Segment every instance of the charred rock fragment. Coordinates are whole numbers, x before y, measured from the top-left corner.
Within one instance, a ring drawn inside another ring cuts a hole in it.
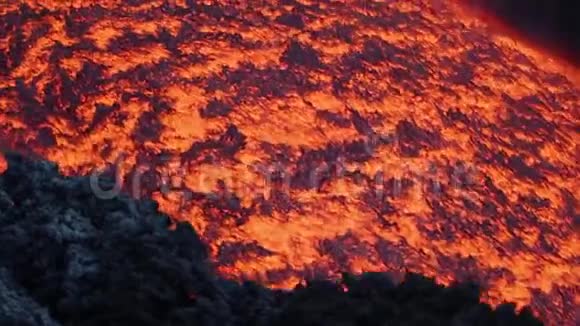
[[[203,141],[194,142],[188,150],[181,154],[182,161],[194,161],[198,160],[203,161],[211,161],[218,157],[224,157],[230,159],[245,145],[246,136],[241,133],[235,125],[229,125],[224,133],[217,139],[210,139]]]
[[[319,252],[323,255],[328,256],[343,269],[346,269],[349,265],[349,260],[359,256],[368,256],[371,251],[371,245],[359,239],[351,232],[332,239],[324,239],[319,245]]]
[[[281,15],[276,18],[276,22],[281,24],[299,29],[300,29],[304,28],[305,24],[303,20],[301,15],[296,13],[286,13]]]
[[[344,128],[348,128],[351,124],[351,120],[338,114],[330,111],[324,110],[319,110],[321,111],[317,111],[316,115],[321,119],[329,122],[334,125],[338,127]]]
[[[372,38],[365,41],[361,55],[363,60],[372,63],[377,63],[384,60],[393,60],[397,56],[402,56],[402,50],[395,46],[380,39]]]
[[[217,260],[225,266],[233,265],[241,257],[250,256],[269,256],[274,253],[265,248],[261,246],[254,241],[250,243],[234,242],[227,242],[222,244],[219,248]]]
[[[50,147],[55,145],[56,143],[56,139],[53,133],[52,129],[44,127],[40,129],[39,129],[36,142],[41,146],[44,147]]]
[[[219,140],[222,146],[220,146],[226,154],[231,156],[245,145],[246,136],[241,133],[238,128],[234,125],[229,125],[225,133],[221,136]]]
[[[403,120],[398,123],[396,129],[396,135],[402,156],[417,157],[422,149],[436,148],[440,145],[441,137],[437,132],[427,130],[417,126],[414,122],[407,120]]]
[[[303,66],[310,68],[318,68],[322,65],[317,51],[310,46],[294,40],[291,41],[286,50],[283,54],[281,60],[290,65],[294,65]]]
[[[159,121],[157,116],[155,112],[146,111],[139,117],[137,125],[133,133],[133,137],[141,143],[150,140],[156,140],[159,136],[163,129],[163,125]]]
[[[207,104],[204,108],[200,109],[200,116],[204,118],[213,118],[221,116],[226,116],[232,111],[232,107],[228,104],[222,101],[214,99]]]
[[[361,134],[367,136],[374,134],[373,128],[372,127],[368,121],[356,110],[352,109],[350,109],[351,116],[352,122],[356,130]]]
[[[216,225],[224,225],[233,223],[238,226],[245,224],[248,220],[251,213],[251,208],[243,208],[239,199],[235,194],[227,193],[212,193],[206,196],[206,200],[203,204],[203,209],[204,215],[209,221],[209,223]]]

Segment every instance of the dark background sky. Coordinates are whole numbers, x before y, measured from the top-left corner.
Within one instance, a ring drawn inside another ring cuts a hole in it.
[[[563,57],[577,66],[580,66],[580,0],[564,0],[560,1],[554,0],[465,0],[493,15],[503,23],[508,25],[530,41]]]

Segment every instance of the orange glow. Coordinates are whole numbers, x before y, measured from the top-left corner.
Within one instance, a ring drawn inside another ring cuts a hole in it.
[[[382,3],[301,1],[302,23],[289,14],[292,6],[278,6],[272,1],[216,7],[186,8],[186,1],[148,1],[132,6],[112,1],[27,1],[27,9],[13,2],[0,9],[0,15],[46,9],[45,14],[26,19],[0,33],[0,54],[6,58],[7,78],[0,79],[0,137],[3,146],[34,153],[57,162],[65,174],[86,174],[111,164],[124,154],[121,169],[131,184],[131,172],[138,164],[173,185],[163,192],[152,177],[142,176],[140,194],[152,197],[173,219],[190,221],[208,244],[218,272],[233,279],[254,279],[274,288],[289,288],[310,277],[337,277],[341,271],[412,271],[436,277],[442,283],[474,278],[485,286],[485,301],[496,304],[507,300],[530,306],[547,324],[560,325],[573,320],[575,311],[565,301],[579,291],[580,269],[577,263],[580,244],[573,220],[578,213],[578,109],[580,105],[579,74],[540,51],[493,30],[483,20],[459,9],[453,1],[416,0]],[[289,181],[269,182],[260,168],[284,171]],[[314,188],[305,184],[314,170],[319,183]],[[203,197],[211,192],[217,199]]]
[[[0,154],[0,173],[3,173],[7,168],[7,163],[5,158],[3,154],[1,152]]]

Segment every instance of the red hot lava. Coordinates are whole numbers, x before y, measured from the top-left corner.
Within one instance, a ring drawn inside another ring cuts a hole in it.
[[[270,0],[254,4],[183,1],[113,1],[39,1],[13,2],[0,8],[0,140],[2,147],[28,151],[58,163],[65,174],[83,174],[115,163],[132,194],[151,196],[176,220],[189,220],[210,246],[215,265],[226,277],[255,279],[274,287],[290,287],[311,276],[334,277],[341,271],[413,271],[436,277],[439,282],[472,279],[484,285],[486,301],[496,304],[505,300],[530,305],[545,322],[556,325],[573,321],[579,282],[577,221],[578,217],[578,113],[580,93],[575,75],[543,53],[519,43],[508,36],[492,33],[484,22],[457,9],[452,2],[419,0],[392,2],[285,1],[283,6]]]

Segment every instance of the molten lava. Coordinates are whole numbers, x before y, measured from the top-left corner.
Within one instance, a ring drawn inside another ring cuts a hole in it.
[[[176,220],[189,220],[210,246],[218,271],[237,279],[252,278],[274,287],[291,287],[308,277],[335,277],[340,271],[413,271],[436,277],[439,282],[472,279],[483,285],[488,302],[512,301],[530,305],[547,324],[573,323],[580,281],[578,232],[578,114],[580,91],[576,76],[544,55],[506,36],[492,33],[484,22],[459,11],[452,2],[419,0],[381,3],[322,1],[265,1],[255,4],[185,1],[29,1],[1,7],[0,11],[0,147],[24,151],[58,162],[64,174],[88,174],[96,168],[115,166],[134,196],[151,196]]]

